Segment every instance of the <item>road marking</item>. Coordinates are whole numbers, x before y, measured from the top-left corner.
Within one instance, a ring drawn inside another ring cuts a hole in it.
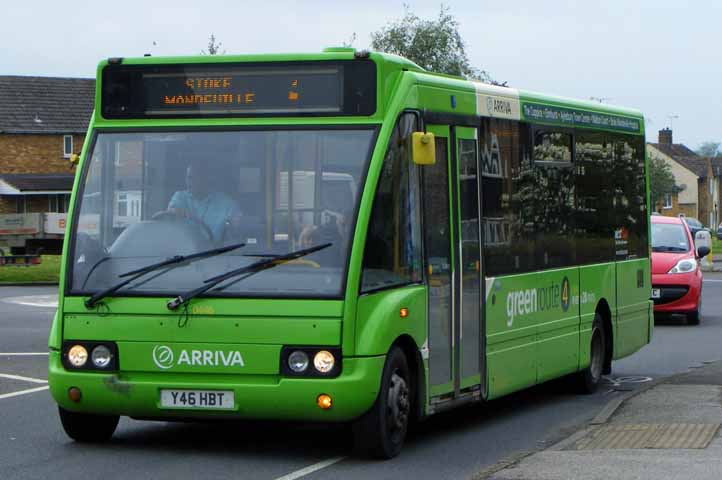
[[[21,296],[2,299],[3,302],[28,306],[31,306],[45,308],[58,308],[58,295],[35,295],[33,296]]]
[[[41,391],[48,390],[50,386],[44,386],[42,387],[38,387],[36,388],[19,391],[14,392],[6,394],[0,394],[0,400],[17,396],[33,393]]]
[[[17,380],[35,383],[48,384],[47,380],[39,379],[35,378],[9,374],[0,374],[0,378],[5,378],[13,380]]]
[[[722,282],[722,280],[714,279],[703,279],[703,282]]]
[[[50,354],[47,352],[11,352],[9,353],[0,353],[0,356],[46,356]]]
[[[334,457],[317,463],[275,479],[276,480],[294,480],[315,472],[324,468],[328,467],[345,459],[347,457]]]

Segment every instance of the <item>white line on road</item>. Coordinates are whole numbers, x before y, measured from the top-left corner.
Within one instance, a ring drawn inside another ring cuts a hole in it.
[[[33,383],[48,384],[47,380],[39,379],[35,378],[9,374],[0,374],[0,378],[5,378],[13,380],[17,380],[29,382]]]
[[[58,304],[58,294],[53,295],[38,295],[28,296],[10,297],[2,299],[3,302],[27,306],[46,308],[57,308]]]
[[[47,352],[11,352],[9,353],[0,353],[0,356],[46,356],[50,354]]]
[[[347,457],[334,457],[317,463],[275,479],[276,480],[294,480],[315,472],[339,462],[345,459]]]
[[[722,282],[722,280],[714,279],[703,279],[703,282]]]
[[[50,388],[48,386],[44,386],[42,387],[38,387],[36,388],[19,391],[14,392],[5,394],[0,394],[0,400],[13,397],[32,393],[47,390]]]

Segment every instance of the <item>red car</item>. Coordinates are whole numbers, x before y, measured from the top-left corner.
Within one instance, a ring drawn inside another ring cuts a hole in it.
[[[700,246],[695,252],[694,240],[687,225],[681,218],[652,215],[651,220],[651,232],[652,254],[651,260],[652,276],[652,297],[655,314],[686,314],[688,324],[698,325],[700,321],[702,277],[699,260],[710,253],[709,247]]]

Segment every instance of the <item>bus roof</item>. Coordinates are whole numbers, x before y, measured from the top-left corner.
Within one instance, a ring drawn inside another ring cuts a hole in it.
[[[103,70],[109,65],[157,66],[162,65],[191,65],[260,63],[303,62],[365,60],[370,58],[377,66],[379,83],[377,100],[379,105],[387,105],[387,99],[382,97],[392,91],[387,87],[380,85],[393,74],[403,71],[409,72],[420,84],[450,88],[462,92],[476,94],[478,106],[475,113],[459,109],[458,113],[486,115],[481,99],[496,98],[513,100],[518,111],[517,119],[538,123],[546,123],[626,131],[627,133],[644,134],[644,117],[640,111],[628,108],[507,87],[497,86],[453,76],[427,71],[408,59],[395,55],[377,52],[358,51],[352,48],[333,47],[317,53],[288,53],[233,55],[202,55],[196,56],[113,58],[101,61],[98,66],[98,87],[101,81]],[[97,89],[96,105],[101,105],[101,87]],[[378,111],[373,116],[377,118],[384,112]]]

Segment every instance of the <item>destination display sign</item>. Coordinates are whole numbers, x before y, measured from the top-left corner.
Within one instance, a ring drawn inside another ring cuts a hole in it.
[[[526,120],[572,126],[594,127],[630,133],[641,133],[641,125],[639,119],[621,115],[574,109],[570,108],[553,106],[530,102],[522,102],[522,112]]]
[[[314,114],[327,115],[370,114],[375,111],[375,65],[371,62],[327,62],[297,63],[291,64],[208,64],[141,66],[136,65],[107,67],[103,74],[102,111],[105,118],[139,118],[221,116],[303,115]]]
[[[343,108],[343,98],[342,94],[343,74],[338,68],[297,68],[290,69],[266,69],[260,68],[236,70],[198,72],[188,71],[177,74],[157,73],[142,74],[145,114],[222,112],[226,113],[251,112],[262,114],[269,113],[310,111],[315,112],[340,112]]]

